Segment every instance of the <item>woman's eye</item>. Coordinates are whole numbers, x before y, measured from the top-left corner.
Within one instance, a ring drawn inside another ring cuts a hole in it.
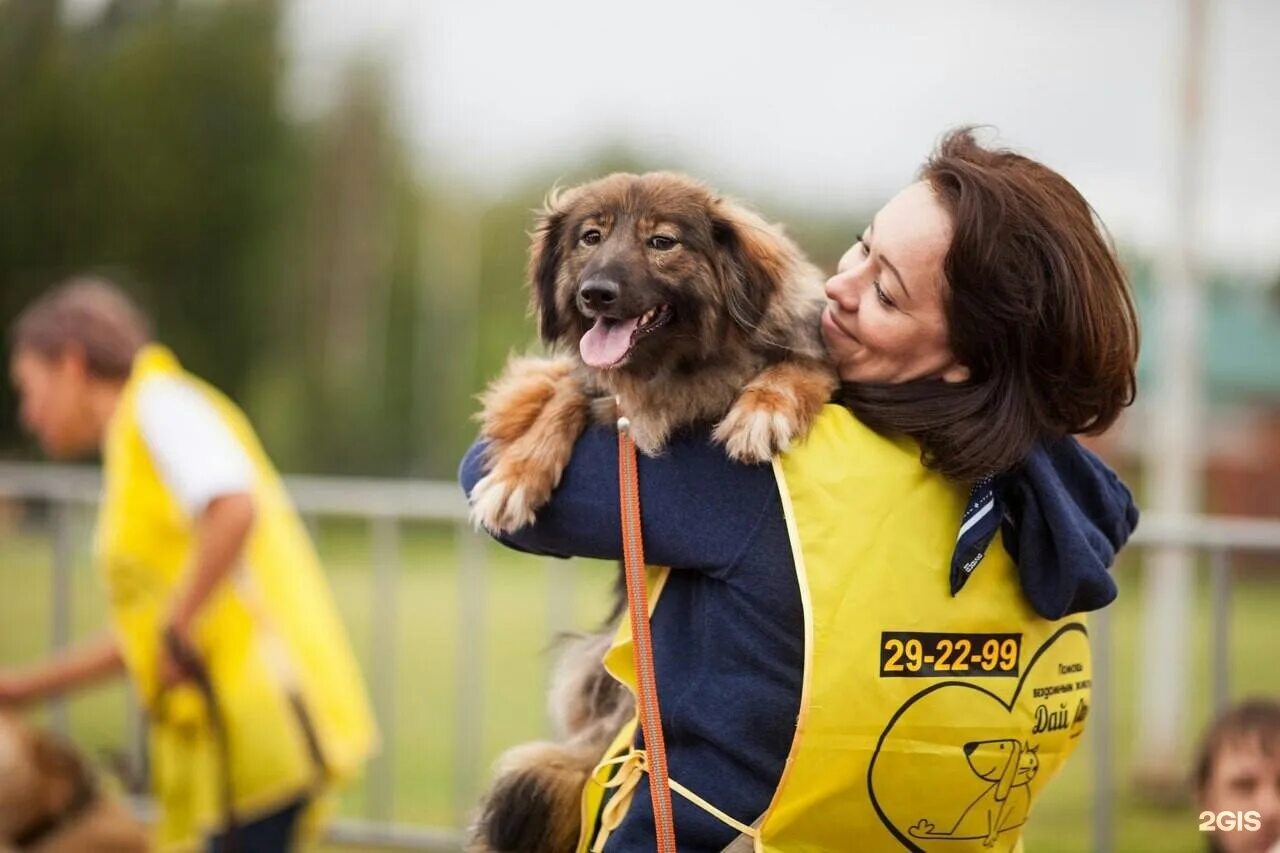
[[[678,241],[671,237],[664,235],[654,235],[648,241],[651,248],[661,251],[669,250],[675,247]]]
[[[594,246],[600,243],[601,237],[601,232],[597,229],[589,229],[580,236],[580,244],[587,246]]]
[[[883,305],[892,308],[896,307],[892,299],[887,296],[879,281],[873,282],[877,298]]]

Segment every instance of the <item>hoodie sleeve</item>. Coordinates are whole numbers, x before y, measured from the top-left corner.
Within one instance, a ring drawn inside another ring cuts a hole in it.
[[[731,569],[766,517],[779,512],[780,498],[770,464],[746,465],[730,460],[722,447],[714,443],[706,429],[676,434],[659,457],[638,456],[640,499],[646,557],[650,563],[720,574]],[[618,453],[616,432],[609,428],[591,427],[579,438],[568,465],[548,504],[539,510],[533,524],[496,538],[510,548],[540,555],[620,560],[622,553],[618,491]],[[478,441],[463,458],[459,473],[460,484],[468,497],[485,471],[483,441]]]
[[[1024,593],[1040,615],[1054,620],[1073,613],[1099,609],[1114,600],[1118,589],[1109,571],[1119,551],[1136,527],[1139,513],[1128,488],[1108,466],[1075,439],[1070,437],[1050,443],[1037,445],[1021,470],[1000,479],[999,493],[1004,512],[1002,527],[1005,546],[1017,565]]]

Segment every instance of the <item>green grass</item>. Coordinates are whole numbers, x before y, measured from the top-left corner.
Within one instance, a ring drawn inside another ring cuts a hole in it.
[[[345,793],[342,811],[353,816],[388,816],[398,821],[450,826],[474,799],[475,790],[459,790],[453,764],[458,743],[460,703],[455,687],[467,679],[479,701],[480,753],[468,776],[482,785],[489,762],[506,746],[546,734],[544,699],[554,607],[548,581],[551,561],[519,555],[488,544],[482,546],[484,617],[470,632],[480,638],[482,655],[460,674],[460,590],[455,533],[449,527],[416,525],[403,528],[394,610],[395,648],[377,662],[395,669],[394,729],[381,760],[391,762],[395,795],[388,811],[376,809],[360,786]],[[1116,696],[1113,709],[1117,801],[1112,805],[1118,831],[1117,851],[1196,851],[1204,849],[1191,805],[1163,808],[1143,803],[1131,782],[1135,720],[1136,654],[1141,580],[1131,565],[1118,569],[1123,594],[1112,610]],[[39,531],[0,516],[0,667],[33,661],[48,651],[50,639],[50,547]],[[333,521],[319,527],[318,544],[352,639],[370,677],[375,628],[386,629],[389,615],[375,602],[368,533],[362,523]],[[1280,583],[1264,580],[1280,573],[1256,572],[1236,580],[1232,600],[1232,696],[1278,691],[1275,614],[1280,611]],[[1088,740],[1040,800],[1025,837],[1028,851],[1060,853],[1090,850],[1092,754]],[[116,684],[82,694],[69,703],[73,737],[91,756],[122,748],[126,730],[126,688]],[[73,629],[76,638],[91,637],[103,623],[103,597],[87,557],[87,519],[81,519],[73,572]],[[567,612],[575,627],[590,627],[603,615],[614,575],[609,565],[576,561],[568,566],[576,594]],[[1210,711],[1207,663],[1209,629],[1203,584],[1195,620],[1187,629],[1193,641],[1191,727],[1185,747],[1190,762],[1192,732],[1201,728]]]

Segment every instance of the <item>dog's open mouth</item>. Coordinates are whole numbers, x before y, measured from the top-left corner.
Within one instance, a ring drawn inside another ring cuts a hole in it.
[[[598,316],[593,326],[580,340],[580,351],[583,361],[590,367],[602,369],[616,367],[626,359],[640,338],[669,323],[674,316],[672,308],[668,303],[650,309],[640,316],[624,319]]]

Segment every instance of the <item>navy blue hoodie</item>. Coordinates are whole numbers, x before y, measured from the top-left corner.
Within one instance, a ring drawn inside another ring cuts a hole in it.
[[[734,464],[702,429],[675,436],[663,457],[638,459],[646,556],[651,563],[674,568],[652,617],[656,672],[671,775],[742,822],[750,825],[767,807],[786,761],[799,709],[803,661],[803,617],[799,591],[779,492],[770,466]],[[1114,599],[1117,589],[1107,569],[1136,524],[1138,514],[1128,490],[1104,464],[1072,438],[1037,448],[1020,471],[976,485],[960,526],[972,520],[958,544],[951,581],[952,593],[962,595],[966,572],[1002,525],[1005,545],[1018,565],[1024,593],[1040,614],[1048,618],[1099,608]],[[559,486],[531,526],[499,539],[509,547],[535,554],[620,559],[616,434],[611,429],[591,428],[580,439]],[[673,803],[680,851],[719,851],[734,838],[734,831],[677,796]],[[653,850],[654,829],[646,776],[624,820],[608,841],[607,852]],[[475,444],[461,463],[460,480],[468,495],[483,473],[482,443]]]

